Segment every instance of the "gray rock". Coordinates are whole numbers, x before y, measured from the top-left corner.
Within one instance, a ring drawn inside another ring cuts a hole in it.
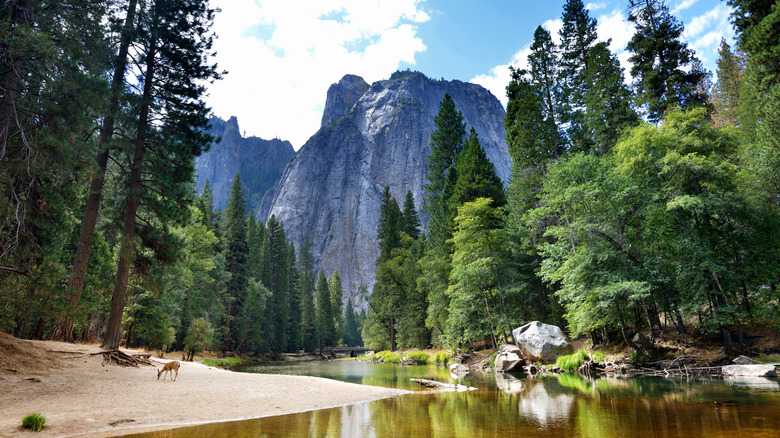
[[[449,368],[451,373],[458,375],[463,375],[469,373],[469,367],[465,365],[457,363],[453,364],[451,364]]]
[[[282,175],[284,169],[296,153],[289,142],[277,139],[267,140],[256,137],[242,137],[236,117],[232,117],[227,121],[212,116],[210,134],[217,138],[221,138],[220,142],[212,144],[209,150],[196,158],[196,189],[200,193],[207,179],[210,183],[214,200],[213,208],[220,210],[226,207],[235,174],[240,173],[242,182],[246,189],[246,196],[248,208],[258,209],[263,197],[268,190],[272,189]]]
[[[344,289],[344,300],[351,300],[355,309],[365,309],[365,297],[358,295],[359,286],[364,285],[370,290],[374,282],[375,263],[379,253],[376,231],[383,188],[388,185],[392,196],[402,205],[407,191],[411,190],[425,231],[429,220],[423,212],[430,136],[444,93],[450,94],[469,128],[474,127],[489,159],[494,163],[498,176],[508,184],[511,166],[503,128],[504,108],[491,93],[479,85],[457,81],[436,81],[414,72],[398,72],[389,79],[373,83],[357,100],[353,99],[362,89],[360,77],[347,76],[330,89],[321,128],[300,149],[273,190],[267,193],[257,216],[264,221],[272,215],[283,222],[287,237],[299,248],[305,237],[310,240],[316,269],[322,268],[327,276],[338,268]]]
[[[521,350],[515,345],[507,344],[503,344],[499,349],[494,364],[494,371],[509,372],[521,371],[523,366],[525,365],[525,360],[523,359]]]
[[[757,362],[743,355],[741,355],[732,360],[732,363],[739,365],[749,365],[754,364]]]
[[[752,365],[730,365],[722,367],[723,376],[735,377],[733,376],[748,377],[775,377],[777,376],[775,364],[756,364]]]
[[[529,361],[533,362],[540,361],[544,363],[553,363],[559,356],[573,354],[573,348],[560,328],[556,326],[543,323],[538,321],[534,321],[515,329],[512,333],[516,344],[520,349],[524,358]]]

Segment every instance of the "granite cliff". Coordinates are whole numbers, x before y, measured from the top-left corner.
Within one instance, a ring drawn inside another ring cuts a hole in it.
[[[210,134],[216,138],[221,138],[220,142],[212,144],[209,151],[196,158],[196,189],[200,193],[207,179],[211,185],[214,198],[214,208],[220,210],[226,206],[230,193],[230,188],[236,173],[240,173],[242,181],[246,189],[247,207],[257,210],[264,194],[279,180],[285,167],[296,153],[289,142],[277,139],[267,140],[256,137],[242,137],[236,117],[232,117],[227,121],[214,117],[211,120]]]
[[[511,167],[503,125],[504,110],[496,97],[479,85],[457,81],[432,80],[419,73],[406,71],[393,74],[389,80],[378,81],[369,87],[361,78],[349,74],[329,88],[321,128],[305,144],[287,167],[278,183],[264,198],[257,217],[265,220],[272,215],[283,222],[287,235],[298,247],[305,237],[311,242],[316,265],[330,275],[335,269],[339,270],[344,287],[345,299],[352,299],[355,308],[365,308],[364,297],[357,295],[360,284],[371,288],[374,282],[374,265],[379,253],[376,236],[379,209],[383,188],[387,184],[400,206],[408,189],[412,191],[425,228],[428,220],[422,211],[431,133],[443,94],[448,93],[462,113],[468,129],[473,127],[500,177],[507,183]]]

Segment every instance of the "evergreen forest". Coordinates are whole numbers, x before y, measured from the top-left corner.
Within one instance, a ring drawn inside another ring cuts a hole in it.
[[[423,204],[428,222],[424,228],[411,191],[399,200],[385,187],[376,235],[380,248],[373,290],[344,291],[338,272],[317,271],[309,241],[296,248],[275,216],[261,223],[247,207],[245,184],[237,173],[226,208],[217,212],[208,183],[199,195],[194,190],[195,159],[216,140],[208,134],[210,110],[204,101],[207,85],[226,75],[213,61],[213,9],[207,0],[9,0],[0,5],[0,330],[21,338],[97,342],[109,350],[125,346],[184,351],[190,359],[203,349],[258,357],[342,345],[365,345],[375,350],[411,348],[497,346],[509,339],[512,329],[534,319],[558,325],[597,344],[620,342],[638,350],[633,333],[648,332],[650,343],[664,333],[716,335],[724,347],[742,347],[751,326],[780,327],[780,6],[773,0],[729,0],[737,44],[721,42],[716,72],[707,71],[683,38],[683,28],[663,0],[628,0],[629,19],[637,31],[629,43],[631,70],[625,73],[606,42],[597,41],[596,24],[581,0],[565,1],[559,40],[541,25],[536,29],[527,68],[512,68],[504,126],[513,166],[511,180],[503,183],[451,97],[446,94],[435,117]],[[356,311],[344,296],[367,295],[368,309]]]

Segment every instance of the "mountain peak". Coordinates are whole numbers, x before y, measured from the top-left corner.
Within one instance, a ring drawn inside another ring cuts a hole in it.
[[[363,78],[352,74],[347,74],[337,83],[330,86],[327,92],[326,102],[321,123],[322,128],[327,127],[336,122],[348,112],[369,88],[369,86]]]

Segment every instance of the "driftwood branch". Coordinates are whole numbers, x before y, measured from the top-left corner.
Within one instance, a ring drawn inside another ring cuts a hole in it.
[[[90,354],[91,355],[103,354],[103,366],[107,363],[114,363],[120,366],[131,366],[136,367],[140,365],[147,365],[152,366],[153,364],[149,358],[150,354],[136,354],[130,355],[117,349],[118,350],[108,350]]]
[[[464,385],[452,384],[444,383],[426,379],[409,379],[412,381],[420,384],[424,386],[429,387],[441,389],[461,391],[472,390],[476,390],[477,388]]]

